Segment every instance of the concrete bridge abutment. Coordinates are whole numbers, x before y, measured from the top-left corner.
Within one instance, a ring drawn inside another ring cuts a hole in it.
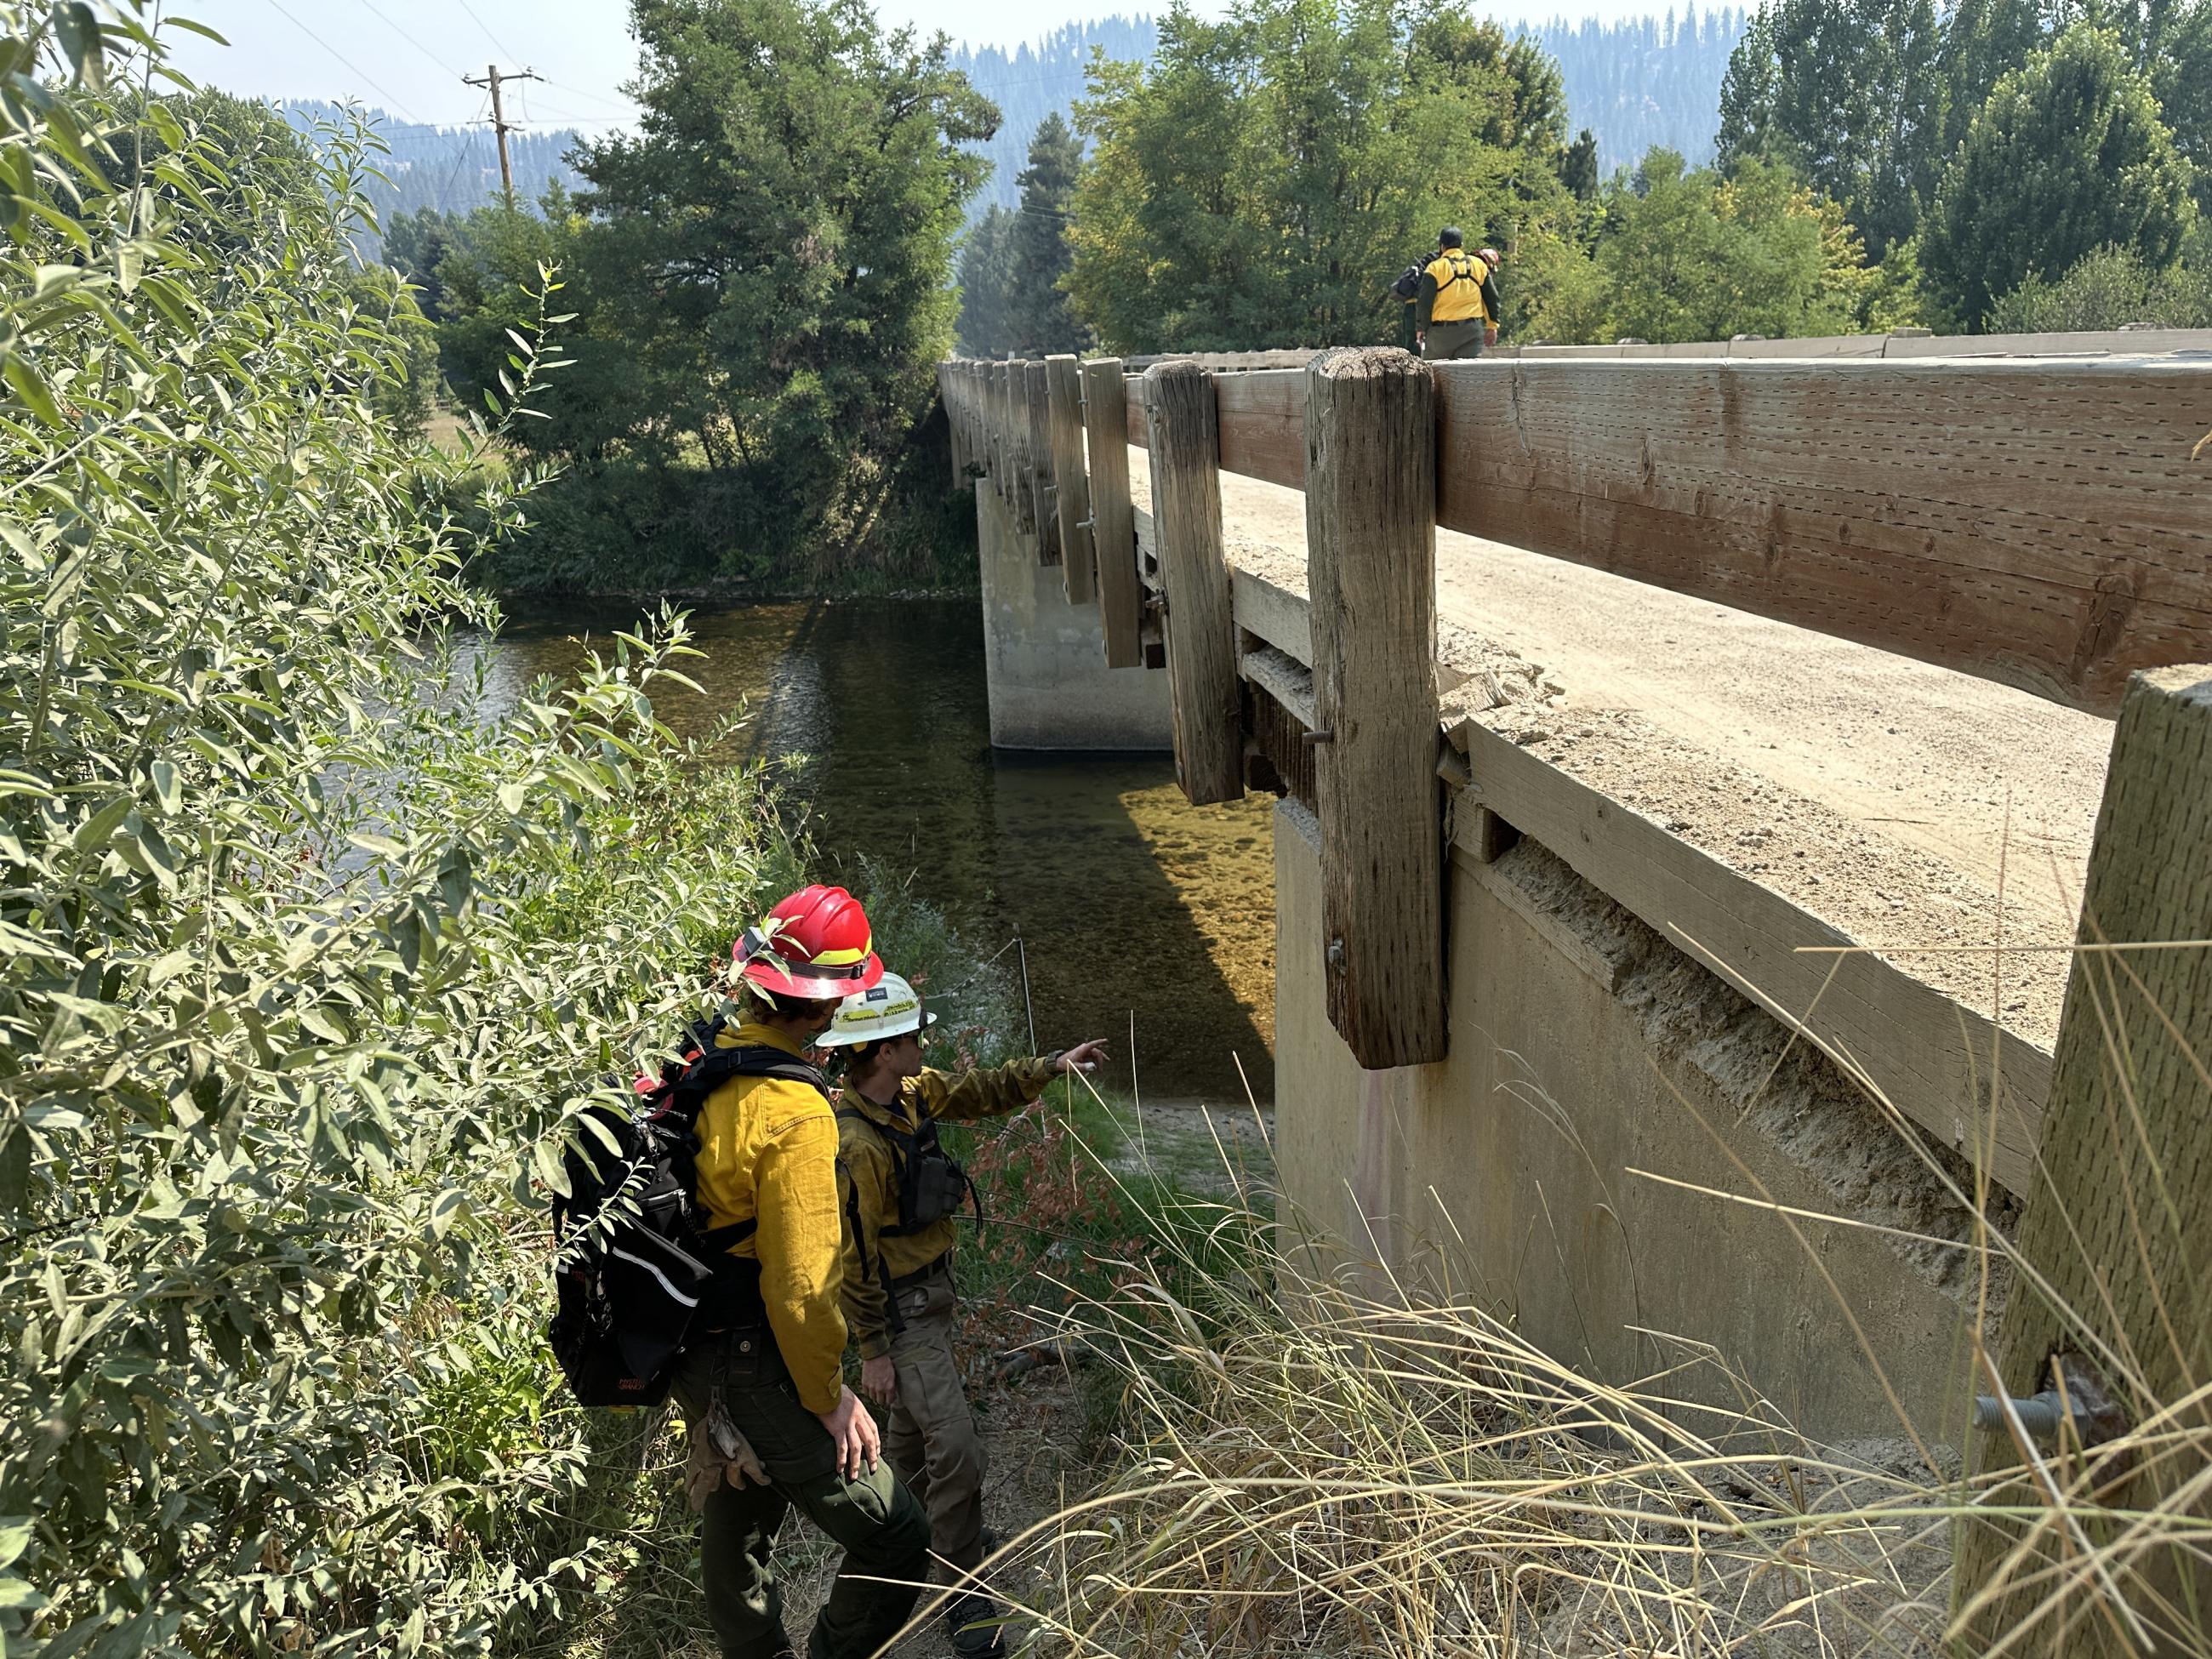
[[[1020,534],[1012,513],[996,490],[982,486],[975,490],[991,737],[994,746],[1008,750],[1168,751],[1174,747],[1167,675],[1108,669],[1102,616],[1098,606],[1070,605],[1060,567],[1039,563],[1033,538]]]

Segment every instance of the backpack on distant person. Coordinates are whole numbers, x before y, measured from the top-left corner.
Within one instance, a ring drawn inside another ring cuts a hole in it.
[[[1411,301],[1418,297],[1422,276],[1426,266],[1418,263],[1408,265],[1391,284],[1391,292],[1401,301]]]
[[[586,1406],[653,1405],[667,1397],[690,1328],[703,1317],[710,1329],[764,1322],[757,1261],[731,1256],[728,1250],[756,1231],[753,1220],[712,1229],[696,1194],[696,1122],[708,1097],[735,1076],[764,1076],[805,1083],[830,1097],[826,1081],[818,1069],[777,1048],[716,1045],[726,1023],[720,1018],[687,1027],[676,1060],[664,1065],[657,1079],[640,1075],[631,1107],[598,1104],[582,1113],[582,1132],[563,1158],[569,1193],[552,1202],[557,1307],[547,1339],[573,1393]]]

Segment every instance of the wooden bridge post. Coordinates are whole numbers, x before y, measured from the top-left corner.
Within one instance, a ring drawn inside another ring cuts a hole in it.
[[[1056,492],[1058,528],[1066,598],[1071,605],[1091,605],[1096,593],[1091,502],[1086,471],[1078,361],[1073,355],[1056,355],[1045,359],[1052,465]]]
[[[1191,362],[1170,361],[1146,371],[1146,410],[1155,538],[1167,603],[1165,630],[1178,782],[1194,805],[1237,799],[1243,794],[1240,681],[1237,676],[1231,575],[1225,556],[1218,475],[1218,416],[1212,375]]]
[[[1018,534],[1033,543],[1037,530],[1035,494],[1035,458],[1030,443],[1027,403],[1026,364],[1020,360],[1011,360],[1006,364],[1007,440],[1011,454],[1008,472],[1009,505],[1014,517]]]
[[[1050,404],[1047,367],[1042,360],[1027,360],[1017,365],[1022,398],[1021,417],[1024,422],[1029,454],[1034,542],[1039,563],[1048,566],[1060,562],[1060,550],[1056,505],[1057,493],[1051,437]]]
[[[2041,1289],[2015,1272],[1994,1357],[2005,1393],[2024,1398],[2049,1385],[2054,1353],[2078,1354],[2100,1377],[2125,1425],[2143,1426],[2151,1443],[2133,1456],[2142,1473],[2097,1465],[2097,1426],[2041,1456],[2062,1490],[2076,1504],[2101,1486],[2098,1500],[2143,1516],[2163,1508],[2179,1522],[2172,1534],[2201,1540],[2207,1499],[2176,1495],[2205,1476],[2212,1449],[2212,1407],[2201,1400],[2155,1423],[2212,1378],[2212,946],[2079,952],[2069,979],[2034,1173],[2017,1237],[2019,1256],[2042,1277]],[[2212,665],[2137,673],[2122,702],[2085,887],[2078,939],[2083,946],[2212,939]],[[1979,1518],[1962,1523],[1957,1547],[1956,1600],[1977,1654],[2044,1602],[2040,1635],[2007,1650],[2024,1654],[2131,1654],[2169,1650],[2166,1642],[2137,1643],[2133,1618],[2159,1633],[2212,1603],[2212,1575],[2197,1547],[2158,1547],[2156,1523],[2147,1524],[2136,1549],[2108,1556],[2105,1575],[2082,1560],[2075,1528],[2051,1506],[2020,1561],[2005,1570],[2005,1559],[2027,1535],[2017,1523]],[[2008,1434],[1981,1437],[1981,1468],[2017,1470],[2019,1484],[1981,1503],[2046,1506],[2040,1480],[2031,1480]],[[2014,1590],[2004,1583],[2040,1569],[2045,1579]],[[2068,1384],[2079,1394],[2076,1362],[2068,1362]],[[1996,1392],[1985,1370],[1977,1389]]]
[[[985,402],[988,434],[989,467],[995,492],[1010,508],[1012,503],[1012,481],[1014,462],[1008,413],[1008,365],[1001,360],[985,364],[987,391]]]
[[[953,489],[958,489],[964,481],[962,426],[959,411],[959,391],[961,364],[957,360],[948,360],[939,363],[937,374],[940,403],[945,412],[949,439],[950,460]]]
[[[1324,971],[1329,1018],[1362,1067],[1373,1070],[1439,1061],[1447,1053],[1443,871],[1438,794],[1434,511],[1436,465],[1434,383],[1430,371],[1404,351],[1380,348],[1334,349],[1313,360],[1305,374],[1306,506],[1316,736],[1316,767],[1327,958]]]
[[[964,359],[959,365],[957,377],[958,447],[956,453],[963,487],[975,484],[974,473],[986,466],[987,461],[981,441],[981,429],[978,418],[979,408],[978,364]]]
[[[1139,634],[1144,594],[1139,574],[1127,458],[1128,420],[1123,367],[1120,360],[1109,358],[1085,362],[1080,368],[1084,424],[1086,433],[1094,556],[1106,659],[1109,668],[1141,668],[1144,656]]]

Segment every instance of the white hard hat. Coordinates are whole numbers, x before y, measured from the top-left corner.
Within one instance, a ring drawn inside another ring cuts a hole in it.
[[[902,976],[886,971],[877,985],[843,999],[830,1030],[814,1041],[820,1047],[853,1046],[912,1033],[936,1022],[936,1015],[925,1013],[919,995]]]

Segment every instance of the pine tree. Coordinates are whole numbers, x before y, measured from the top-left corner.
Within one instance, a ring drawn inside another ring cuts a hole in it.
[[[1012,342],[1006,310],[1012,279],[1011,238],[1016,216],[994,204],[966,234],[958,266],[961,306],[957,333],[959,347],[964,355],[981,357],[1000,356],[1012,350]]]
[[[1009,229],[1009,286],[1004,303],[1012,347],[1022,356],[1033,356],[1079,351],[1084,343],[1084,332],[1072,313],[1062,283],[1073,258],[1066,237],[1068,207],[1082,159],[1082,143],[1056,111],[1040,122],[1029,149],[1029,164],[1018,179],[1023,194]]]
[[[1970,325],[1979,326],[1996,298],[2038,274],[2056,281],[2092,250],[2106,246],[2135,250],[2154,270],[2172,263],[2191,218],[2187,164],[2179,155],[2148,80],[2135,70],[2118,36],[2085,23],[2074,25],[2048,49],[1998,82],[1943,175],[1924,234],[1923,264],[1937,296]]]
[[[1600,182],[1598,142],[1592,130],[1585,126],[1566,149],[1560,167],[1561,180],[1577,199],[1587,203],[1596,195]]]

